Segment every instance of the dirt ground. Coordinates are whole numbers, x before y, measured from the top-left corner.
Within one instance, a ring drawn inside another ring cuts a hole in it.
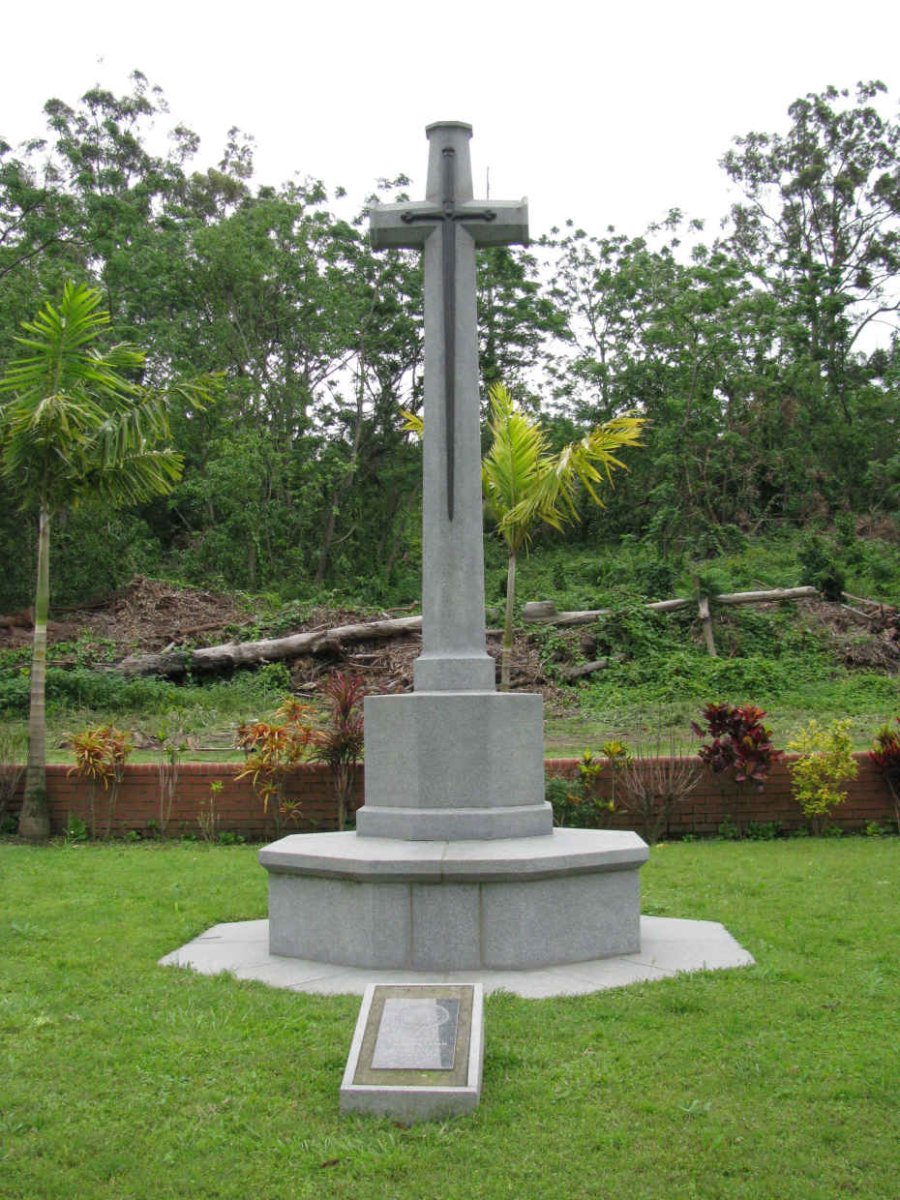
[[[62,667],[76,665],[71,643],[79,643],[80,661],[90,660],[93,649],[97,659],[119,659],[133,653],[152,653],[185,645],[208,646],[241,639],[240,627],[257,619],[252,609],[239,607],[232,597],[201,589],[183,588],[138,576],[125,587],[102,603],[51,614],[48,635],[50,663]],[[353,643],[341,654],[300,656],[290,663],[293,689],[300,692],[314,691],[320,679],[340,667],[365,676],[369,691],[390,693],[412,690],[412,663],[421,651],[421,638],[415,634],[395,639]],[[545,679],[537,648],[524,636],[514,645],[512,676],[514,688],[540,690],[561,702],[562,692]],[[363,622],[367,617],[356,610],[317,608],[288,632],[298,633]],[[31,609],[0,617],[0,649],[28,646],[33,634]],[[500,659],[500,631],[489,631],[488,651]],[[376,614],[372,619],[399,615],[388,612]],[[244,637],[259,637],[255,632]]]
[[[137,576],[127,586],[102,602],[83,608],[71,608],[58,613],[52,610],[48,631],[48,644],[94,640],[98,643],[111,643],[118,658],[133,650],[150,652],[191,639],[200,644],[214,644],[227,627],[245,622],[253,614],[236,606],[230,597],[199,589],[183,588]],[[0,617],[0,649],[29,644],[32,637],[32,610]]]

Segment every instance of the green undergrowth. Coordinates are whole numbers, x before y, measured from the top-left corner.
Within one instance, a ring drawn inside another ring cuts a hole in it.
[[[697,655],[675,654],[660,660],[616,665],[578,692],[578,719],[582,728],[596,739],[605,732],[622,735],[635,749],[659,741],[683,747],[690,744],[690,724],[707,701],[762,706],[779,745],[813,715],[822,723],[849,716],[855,748],[868,748],[876,731],[900,709],[900,679],[871,671],[853,671],[787,656],[776,662],[758,656],[739,660],[711,659]],[[547,724],[554,735],[556,723],[552,718]]]
[[[648,914],[721,921],[757,960],[753,968],[698,974],[584,996],[528,1001],[500,992],[487,998],[484,1096],[474,1116],[404,1130],[383,1119],[340,1119],[337,1095],[359,1005],[359,998],[315,996],[157,966],[156,959],[217,922],[265,916],[265,876],[251,847],[77,845],[40,848],[0,844],[0,1027],[4,1068],[0,1075],[0,1192],[6,1200],[128,1200],[365,1197],[369,1200],[496,1198],[695,1197],[704,1200],[829,1200],[842,1195],[878,1200],[894,1192],[898,1026],[897,839],[676,844],[656,847],[643,874],[643,910]]]
[[[900,604],[900,552],[897,545],[881,538],[857,536],[842,525],[835,529],[806,533],[790,529],[777,536],[749,538],[736,531],[693,556],[685,553],[667,555],[652,543],[625,536],[616,545],[585,545],[575,540],[564,544],[553,533],[539,534],[530,553],[520,557],[517,568],[517,594],[520,606],[529,601],[551,599],[560,611],[602,608],[633,597],[656,600],[693,595],[698,577],[705,585],[704,590],[725,592],[799,586],[811,582],[816,566],[830,565],[840,573],[849,592],[891,604]],[[486,558],[488,603],[498,604],[505,594],[505,561],[501,547],[488,539]]]
[[[275,709],[289,689],[290,676],[283,664],[269,664],[256,671],[237,672],[231,679],[179,684],[151,677],[126,679],[116,674],[77,668],[71,671],[49,668],[47,691],[48,762],[69,762],[72,756],[63,744],[70,734],[89,724],[108,722],[155,737],[161,729],[182,731],[203,745],[211,739],[218,743],[230,743],[236,725],[249,719],[263,716]],[[13,691],[0,670],[0,724],[17,731],[25,729],[28,709],[28,675],[20,672]],[[155,755],[136,752],[131,761],[155,760]]]
[[[560,610],[609,607],[612,613],[589,625],[566,630],[551,626],[521,626],[537,644],[548,678],[558,679],[561,665],[621,654],[625,659],[559,691],[567,703],[547,706],[547,754],[576,754],[613,736],[643,751],[690,746],[690,722],[706,702],[751,703],[765,708],[779,745],[813,716],[824,723],[848,716],[855,747],[868,748],[876,729],[900,712],[900,680],[867,658],[873,640],[856,624],[837,638],[804,603],[713,610],[717,658],[707,655],[694,609],[662,615],[643,607],[648,599],[725,591],[791,586],[803,583],[809,571],[839,570],[851,592],[900,602],[900,553],[886,540],[858,537],[847,520],[830,531],[747,540],[732,530],[706,558],[664,557],[652,546],[625,537],[617,547],[588,547],[541,537],[519,563],[518,608],[531,599],[551,598]],[[94,667],[110,662],[112,645],[84,637],[53,652],[75,663],[72,669],[49,668],[47,690],[50,761],[70,761],[63,745],[69,732],[105,720],[152,735],[161,723],[195,734],[200,744],[216,743],[222,758],[237,723],[271,713],[289,686],[289,674],[280,663],[236,673],[230,678],[179,684],[152,678],[129,679]],[[330,592],[284,602],[278,594],[239,598],[243,609],[257,613],[253,621],[228,633],[243,638],[283,635],[298,627],[320,603],[376,613],[363,589],[357,597]],[[0,650],[0,721],[21,729],[27,716],[29,649]],[[487,538],[486,577],[489,623],[498,624],[506,574],[502,546]]]

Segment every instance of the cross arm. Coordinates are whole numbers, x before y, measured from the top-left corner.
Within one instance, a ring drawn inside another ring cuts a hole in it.
[[[479,246],[494,245],[517,244],[527,245],[529,241],[527,200],[523,199],[519,201],[486,201],[480,204],[474,201],[459,206],[458,210],[465,228]],[[476,211],[490,211],[496,214],[490,221],[477,220],[467,221],[465,216],[467,208]]]
[[[431,221],[408,222],[408,214],[413,213],[425,215],[435,213],[434,205],[424,201],[399,204],[373,204],[369,213],[371,242],[374,249],[399,248],[413,248],[422,247],[435,225]]]
[[[464,228],[479,245],[528,244],[528,211],[527,200],[517,201],[469,201],[454,207],[452,219],[456,225]],[[427,200],[400,204],[374,204],[370,211],[370,233],[373,249],[422,247],[430,234],[447,216]]]

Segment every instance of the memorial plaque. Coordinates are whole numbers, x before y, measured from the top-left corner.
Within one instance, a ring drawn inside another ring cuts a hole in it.
[[[375,1069],[427,1069],[452,1070],[457,1038],[460,1001],[456,998],[436,999],[389,998],[385,1000],[370,1065]]]
[[[370,985],[365,994],[341,1090],[341,1111],[365,1111],[409,1121],[470,1111],[479,1103],[483,1046],[483,992],[480,984],[445,985],[400,984],[396,985]]]

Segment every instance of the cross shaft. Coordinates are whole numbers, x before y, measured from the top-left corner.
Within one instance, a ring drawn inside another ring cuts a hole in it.
[[[484,624],[484,586],[479,387],[475,262],[475,246],[527,242],[527,208],[524,202],[473,201],[469,153],[470,126],[453,121],[428,126],[429,162],[425,201],[373,206],[370,219],[371,237],[375,248],[421,248],[425,256],[425,361],[423,531],[423,652],[416,664],[416,691],[494,690],[493,662],[486,652]]]

